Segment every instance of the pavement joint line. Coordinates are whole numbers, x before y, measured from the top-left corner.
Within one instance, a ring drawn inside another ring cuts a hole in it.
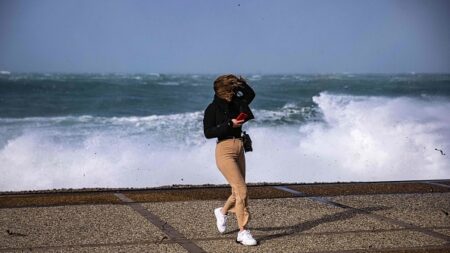
[[[450,190],[450,185],[443,184],[435,182],[433,182],[425,181],[424,183],[432,185],[434,185],[442,187],[449,188]]]
[[[76,244],[67,244],[63,245],[45,246],[36,246],[16,248],[0,248],[0,252],[22,251],[43,250],[54,250],[70,248],[70,247],[77,248],[101,247],[108,247],[121,246],[136,245],[159,244],[172,244],[176,243],[176,242],[169,240],[156,240],[152,241],[139,241],[129,242],[107,243],[98,243]]]
[[[303,197],[307,197],[307,193],[306,195],[305,193],[294,190],[285,186],[273,186],[273,188],[283,191],[288,192],[296,196]]]
[[[444,240],[448,243],[450,243],[450,236],[437,232],[430,230],[425,229],[421,227],[405,222],[377,214],[361,209],[353,207],[336,202],[323,197],[309,197],[306,193],[295,190],[290,188],[286,186],[277,186],[273,188],[292,193],[296,197],[305,197],[312,200],[325,204],[331,205],[336,207],[340,207],[346,209],[351,209],[361,213],[363,213],[374,218],[396,225],[411,229],[433,237],[438,238]]]
[[[207,252],[190,240],[188,239],[169,224],[148,210],[139,203],[135,202],[122,193],[114,193],[114,195],[129,206],[138,213],[157,227],[164,233],[172,240],[177,243],[189,252],[192,253],[205,253]]]

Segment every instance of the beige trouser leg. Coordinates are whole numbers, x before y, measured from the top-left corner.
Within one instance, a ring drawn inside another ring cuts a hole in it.
[[[229,211],[236,214],[239,227],[244,228],[250,219],[250,214],[248,210],[248,204],[247,187],[245,181],[245,158],[242,141],[239,139],[228,139],[217,144],[215,153],[217,166],[232,188],[232,192],[228,199],[224,205],[223,210],[225,213]]]

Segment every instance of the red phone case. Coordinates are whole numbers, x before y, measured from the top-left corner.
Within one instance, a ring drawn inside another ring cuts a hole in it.
[[[241,121],[239,120],[244,120],[249,116],[246,114],[241,112],[236,119],[236,120]]]

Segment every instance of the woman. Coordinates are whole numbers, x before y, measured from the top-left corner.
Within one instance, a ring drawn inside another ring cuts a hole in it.
[[[232,192],[223,207],[216,208],[214,212],[217,222],[217,227],[220,233],[225,232],[228,212],[235,213],[238,223],[240,231],[238,233],[236,241],[244,245],[256,245],[257,241],[252,236],[246,226],[250,219],[250,215],[248,207],[247,187],[245,181],[245,158],[242,137],[241,139],[242,125],[254,117],[248,105],[251,103],[255,96],[253,89],[249,86],[243,78],[230,74],[219,76],[214,82],[214,89],[215,93],[213,102],[209,104],[205,111],[203,121],[205,138],[218,138],[215,153],[216,162],[217,166],[232,188]],[[245,113],[248,117],[242,121],[236,119],[240,113]]]

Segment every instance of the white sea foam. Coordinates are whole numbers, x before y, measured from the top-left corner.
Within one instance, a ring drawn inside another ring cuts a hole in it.
[[[384,180],[429,179],[450,178],[450,163],[448,155],[443,155],[435,149],[443,150],[446,154],[450,148],[450,120],[447,116],[450,106],[450,102],[426,102],[410,98],[397,98],[393,99],[373,97],[337,96],[323,93],[314,99],[324,114],[326,123],[310,123],[297,128],[282,128],[278,130],[271,128],[259,128],[252,131],[255,141],[255,152],[249,156],[249,178],[256,181],[298,181],[303,182],[326,181],[361,181]]]
[[[323,93],[313,98],[324,118],[323,122],[315,122],[267,126],[252,121],[246,127],[252,136],[255,151],[247,154],[247,177],[249,182],[316,182],[424,179],[449,178],[450,120],[447,116],[450,106],[450,101],[412,98],[358,97]],[[142,187],[181,184],[227,183],[215,166],[214,155],[215,140],[205,140],[202,131],[201,112],[167,115],[156,115],[144,117],[96,117],[92,116],[14,119],[2,119],[3,124],[18,124],[21,131],[9,137],[0,148],[0,190],[19,190],[94,187]],[[302,109],[291,102],[282,108],[279,115],[271,111],[255,110],[256,118],[261,121],[276,120],[302,113]],[[70,139],[66,128],[57,126],[73,122]],[[442,155],[438,150],[442,150],[447,155]]]
[[[220,178],[211,173],[214,165],[213,154],[213,143],[204,142],[193,149],[179,149],[166,146],[163,141],[154,139],[150,137],[144,139],[133,137],[122,138],[110,135],[94,134],[85,139],[81,145],[74,145],[57,143],[42,136],[38,133],[28,133],[9,142],[7,146],[1,151],[0,158],[1,162],[0,171],[4,174],[0,180],[1,190],[15,190],[61,188],[102,187],[142,187],[186,182],[195,183],[203,183],[205,180],[218,183]]]

